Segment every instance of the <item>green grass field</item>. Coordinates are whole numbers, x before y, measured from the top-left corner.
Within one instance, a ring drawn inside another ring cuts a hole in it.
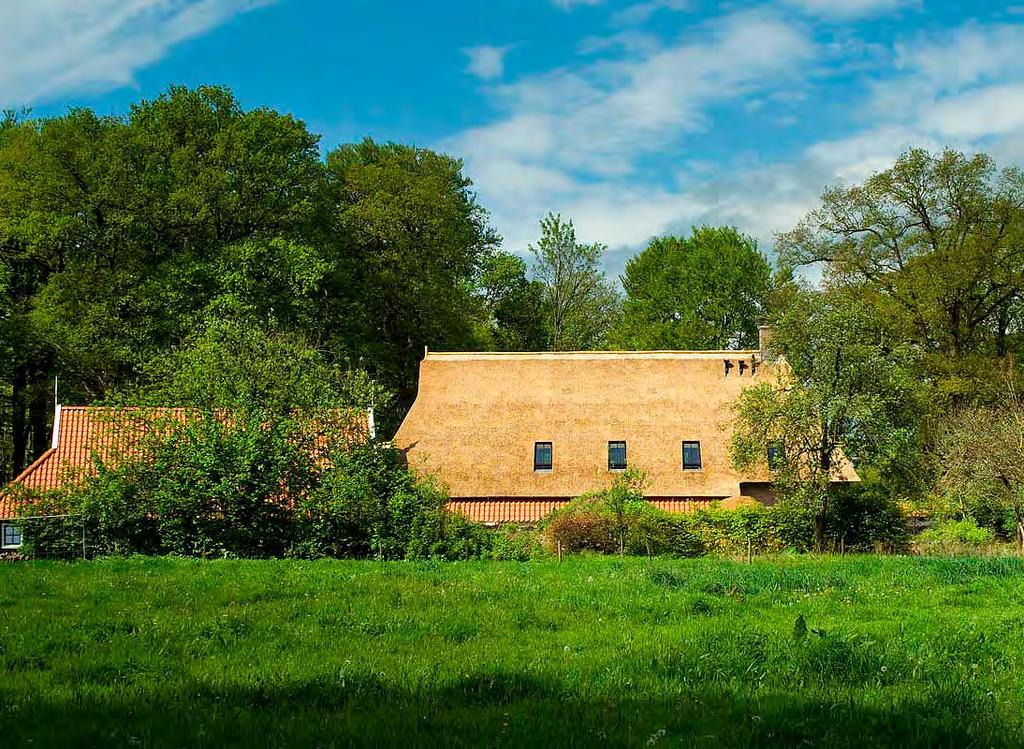
[[[868,745],[969,746],[1024,745],[1024,561],[1012,559],[802,558],[744,563],[707,559],[681,561],[574,557],[562,562],[397,563],[132,559],[77,563],[21,563],[0,565],[0,745],[66,746],[297,745],[743,745]],[[794,627],[801,614],[808,628]]]

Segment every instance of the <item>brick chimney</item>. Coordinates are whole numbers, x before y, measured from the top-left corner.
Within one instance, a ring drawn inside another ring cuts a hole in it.
[[[768,350],[770,345],[772,334],[771,326],[767,325],[762,325],[758,327],[759,335],[760,361],[764,362],[768,362],[772,360]]]

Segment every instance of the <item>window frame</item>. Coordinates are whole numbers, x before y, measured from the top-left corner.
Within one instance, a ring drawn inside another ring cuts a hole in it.
[[[21,548],[23,544],[23,531],[20,525],[5,522],[0,524],[0,549],[7,550],[13,550]],[[18,543],[8,543],[7,539],[9,529],[13,534],[17,534]]]
[[[618,472],[628,470],[628,463],[627,440],[608,440],[608,470]],[[618,445],[621,445],[622,455],[622,461],[621,465],[617,464],[613,464],[612,457],[614,445],[616,450]]]
[[[681,452],[682,470],[687,471],[699,471],[703,470],[703,461],[701,448],[701,444],[699,440],[683,440],[681,444]],[[686,456],[687,446],[696,446],[697,456],[697,465],[687,465]]]
[[[534,441],[534,447],[533,468],[534,472],[549,472],[553,470],[553,441]],[[538,450],[545,445],[547,446],[548,456],[548,463],[545,465],[538,462]]]

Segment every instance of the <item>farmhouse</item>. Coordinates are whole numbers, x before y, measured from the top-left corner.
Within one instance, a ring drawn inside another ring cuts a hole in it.
[[[716,500],[745,495],[770,503],[774,500],[767,460],[756,470],[741,473],[732,467],[729,451],[734,404],[743,389],[770,374],[773,367],[761,350],[705,351],[492,353],[427,353],[421,363],[417,398],[394,439],[415,471],[437,475],[450,491],[452,507],[484,523],[534,522],[577,495],[608,486],[617,473],[636,467],[646,474],[645,496],[656,506],[672,511],[687,511]],[[836,480],[858,481],[854,468],[845,460]]]

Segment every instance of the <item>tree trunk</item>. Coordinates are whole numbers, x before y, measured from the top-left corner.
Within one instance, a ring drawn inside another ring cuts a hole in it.
[[[30,455],[30,462],[40,457],[49,445],[46,423],[48,400],[45,394],[41,394],[37,389],[29,404],[29,429],[31,450]]]
[[[26,425],[26,370],[24,365],[20,365],[15,368],[12,384],[11,409],[12,468],[12,473],[14,477],[22,472],[26,466],[27,446],[28,431]]]
[[[825,534],[827,518],[827,510],[824,510],[815,517],[815,526],[814,530],[815,542],[815,551],[818,553],[823,553],[825,549]]]
[[[1016,541],[1018,554],[1024,554],[1024,515],[1020,506],[1015,504],[1014,508],[1014,512],[1016,527],[1015,539]]]

